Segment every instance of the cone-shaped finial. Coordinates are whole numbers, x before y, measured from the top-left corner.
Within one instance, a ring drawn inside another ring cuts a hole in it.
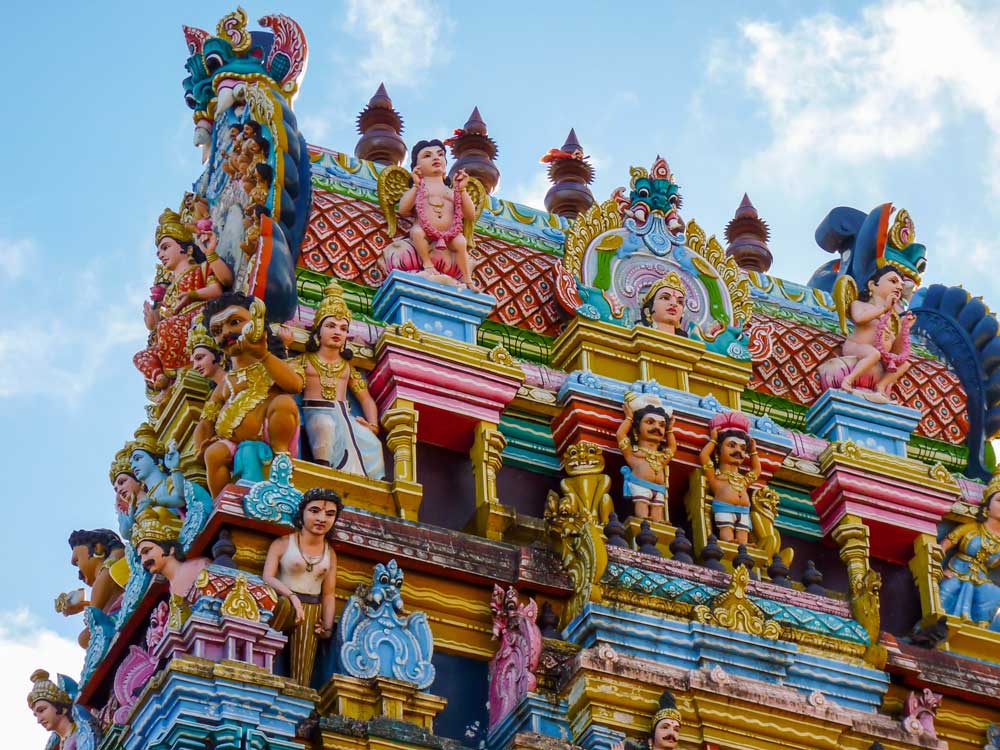
[[[496,188],[500,179],[500,173],[494,162],[498,150],[496,142],[488,136],[487,126],[477,107],[474,108],[463,128],[456,131],[454,137],[448,140],[455,160],[449,172],[449,176],[453,177],[458,170],[463,169],[471,176],[476,177],[491,194]]]
[[[758,213],[746,192],[733,218],[726,227],[725,234],[728,241],[727,255],[733,257],[743,270],[766,273],[770,268],[773,258],[767,243],[769,236],[769,229],[766,223],[758,217]]]
[[[587,185],[593,180],[594,170],[584,154],[575,130],[571,128],[561,149],[552,149],[542,157],[541,161],[548,164],[548,177],[553,184],[545,196],[545,206],[548,211],[571,220],[589,208],[595,202],[593,195]]]
[[[358,131],[362,136],[356,145],[355,154],[359,159],[365,159],[382,164],[400,164],[406,156],[406,146],[401,136],[403,125],[403,119],[394,108],[383,83],[381,84],[357,119]]]

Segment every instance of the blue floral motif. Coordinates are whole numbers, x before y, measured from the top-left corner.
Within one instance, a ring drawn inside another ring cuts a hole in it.
[[[129,578],[123,593],[121,606],[116,615],[115,627],[118,631],[134,612],[149,586],[151,579],[150,574],[142,567],[141,562],[135,549],[131,544],[126,543],[125,548],[130,573]]]
[[[302,498],[302,493],[291,484],[292,466],[291,458],[286,454],[278,454],[273,459],[268,480],[255,484],[243,498],[243,508],[248,518],[291,525],[295,513]]]
[[[116,634],[115,621],[100,609],[96,607],[90,606],[84,612],[84,623],[90,634],[90,638],[81,675],[81,683],[86,683],[97,667],[104,659]]]
[[[714,394],[709,394],[700,398],[698,403],[701,408],[714,413],[722,413],[726,411],[725,409]]]
[[[394,559],[385,564],[376,564],[372,584],[359,586],[346,605],[338,628],[341,662],[349,675],[364,679],[380,675],[415,683],[419,689],[426,689],[432,684],[435,676],[435,669],[431,662],[433,651],[433,638],[424,612],[413,612],[404,621],[401,592],[403,573]]]
[[[756,429],[762,432],[775,435],[783,435],[787,432],[774,422],[772,418],[769,415],[765,414],[760,416],[756,417],[755,422]]]
[[[188,552],[193,542],[204,528],[213,509],[213,501],[206,489],[189,480],[184,481],[184,493],[186,508],[186,515],[179,536],[179,541],[184,552]]]

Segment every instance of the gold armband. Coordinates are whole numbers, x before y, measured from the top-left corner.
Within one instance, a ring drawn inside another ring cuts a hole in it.
[[[627,437],[623,437],[623,438],[619,440],[618,445],[619,449],[623,452],[627,450],[632,448],[632,445],[630,441]]]
[[[703,463],[701,468],[706,472],[710,470],[714,470],[714,464],[710,461]]]
[[[745,475],[748,485],[755,483],[759,479],[760,475],[755,471],[751,470]]]
[[[349,387],[352,393],[356,395],[367,390],[367,383],[363,375],[355,368],[351,367],[349,379]]]

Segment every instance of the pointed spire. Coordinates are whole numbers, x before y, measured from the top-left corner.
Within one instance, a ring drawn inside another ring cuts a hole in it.
[[[355,154],[359,159],[364,159],[386,165],[402,163],[406,155],[406,146],[401,136],[403,125],[402,117],[394,108],[383,83],[381,84],[357,119],[358,131],[362,136],[356,145]]]
[[[449,176],[453,176],[459,169],[465,169],[469,175],[475,177],[482,182],[488,192],[492,193],[496,188],[500,179],[500,173],[494,162],[498,150],[496,142],[488,136],[487,126],[477,107],[474,108],[462,130],[455,130],[455,136],[447,141],[451,147],[452,155],[455,160],[449,172]]]
[[[571,129],[561,149],[552,149],[540,160],[548,165],[548,178],[553,184],[545,196],[545,206],[548,211],[570,220],[588,209],[596,201],[587,185],[593,180],[594,172],[592,165],[588,162],[574,129]]]
[[[759,218],[758,213],[746,193],[745,193],[733,219],[726,225],[725,234],[728,241],[727,256],[733,257],[741,269],[766,273],[772,264],[773,257],[767,243],[769,236],[769,229],[765,221]]]

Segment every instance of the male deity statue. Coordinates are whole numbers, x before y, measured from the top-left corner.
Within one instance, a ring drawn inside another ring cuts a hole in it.
[[[420,141],[413,147],[411,157],[412,187],[403,194],[399,203],[399,214],[406,216],[416,213],[416,219],[410,231],[410,238],[426,271],[436,273],[431,256],[433,241],[435,249],[452,251],[461,274],[461,281],[472,288],[476,285],[469,271],[468,244],[463,232],[463,217],[476,215],[476,207],[466,188],[470,177],[463,169],[455,173],[454,184],[446,177],[446,155],[444,143],[436,140]]]
[[[208,333],[202,322],[199,318],[188,332],[187,347],[191,368],[202,377],[209,381],[214,388],[221,384],[225,377],[226,371],[226,357],[216,341]]]
[[[658,709],[653,718],[647,740],[647,746],[649,750],[674,750],[679,744],[682,716],[678,709],[673,695],[669,690],[665,690],[661,696]],[[625,750],[625,742],[618,742],[612,746],[611,750]]]
[[[145,485],[138,479],[132,467],[131,457],[135,443],[130,441],[116,453],[109,471],[109,477],[115,492],[115,505],[118,518],[120,532],[126,537],[130,534],[131,520],[135,508],[140,504],[144,504],[147,493]]]
[[[337,281],[331,281],[324,291],[324,297],[316,311],[305,353],[288,362],[304,380],[303,421],[315,462],[350,473],[381,480],[385,474],[382,446],[377,436],[379,431],[377,406],[361,373],[349,363],[353,355],[346,343],[352,315],[343,298],[343,292]],[[352,417],[347,397],[348,388],[357,399],[365,416]],[[291,330],[282,326],[281,335],[287,344],[291,339]]]
[[[131,540],[142,565],[145,570],[154,575],[162,575],[169,583],[171,595],[182,596],[186,595],[193,585],[198,575],[211,562],[206,558],[186,559],[178,540],[182,524],[179,518],[158,513],[153,509],[148,509],[138,515],[133,526]]]
[[[47,671],[40,669],[32,673],[30,678],[33,686],[27,697],[28,704],[38,723],[44,729],[54,734],[47,747],[56,750],[76,750],[80,736],[85,734],[93,748],[101,738],[95,733],[93,717],[80,707],[75,705],[73,697],[61,683],[69,683],[69,688],[75,692],[75,683],[60,675],[58,679],[60,684],[52,682]]]
[[[846,316],[854,323],[854,330],[848,334],[843,344],[841,359],[835,360],[820,372],[821,380],[830,387],[839,387],[852,393],[856,388],[867,389],[862,395],[872,402],[889,403],[892,385],[909,370],[910,342],[909,332],[915,318],[912,312],[900,313],[905,286],[903,277],[893,266],[887,264],[876,270],[868,280],[863,290],[857,290],[851,277],[845,274],[839,278],[833,292],[843,331],[847,333]]]
[[[129,570],[122,541],[116,533],[107,529],[77,530],[70,534],[68,542],[72,551],[71,564],[79,570],[79,579],[92,589],[88,600],[83,589],[60,594],[55,601],[55,610],[66,616],[78,614],[88,606],[93,606],[110,615],[119,609],[124,588],[129,578]],[[84,629],[77,639],[82,647],[86,648],[90,639],[89,629]]]
[[[710,439],[700,453],[700,461],[713,498],[712,511],[720,540],[746,544],[751,531],[749,487],[761,476],[761,466],[755,442],[749,435],[750,423],[746,416],[737,411],[716,415],[710,422]],[[750,470],[744,474],[740,472],[749,458]]]
[[[659,397],[653,394],[638,394],[627,392],[623,406],[625,418],[617,430],[616,437],[626,463],[621,469],[624,477],[623,492],[625,498],[633,501],[635,515],[640,518],[648,518],[654,521],[664,521],[667,517],[666,505],[669,464],[675,454],[677,446],[673,430],[672,409],[663,405]]]
[[[263,580],[283,597],[272,621],[272,628],[283,630],[291,629],[290,640],[291,677],[298,683],[308,687],[311,682],[318,640],[331,638],[335,616],[337,559],[332,543],[334,525],[342,507],[340,496],[332,489],[314,488],[307,491],[300,502],[294,521],[296,531],[273,541],[269,548],[263,570]]]
[[[186,344],[191,321],[205,301],[216,298],[221,294],[225,285],[232,284],[232,275],[225,263],[214,252],[214,244],[209,245],[207,257],[197,242],[192,232],[177,212],[166,208],[160,217],[156,233],[157,256],[167,280],[165,287],[156,286],[154,298],[144,303],[144,321],[151,334],[149,347],[133,356],[134,364],[145,377],[148,387],[154,391],[162,391],[169,386],[177,370],[188,364]]]
[[[230,359],[230,368],[221,384],[215,389],[203,408],[202,417],[195,431],[195,441],[206,465],[208,486],[212,496],[216,497],[230,480],[235,457],[240,444],[246,441],[266,441],[275,453],[291,453],[299,428],[298,408],[292,395],[301,392],[304,380],[289,364],[268,350],[264,302],[240,293],[227,293],[207,304],[204,313],[209,325],[209,330],[219,347]]]
[[[641,322],[645,325],[663,332],[676,335],[686,336],[681,319],[685,308],[686,292],[681,277],[676,271],[669,271],[660,279],[651,285],[643,298],[640,313]]]

